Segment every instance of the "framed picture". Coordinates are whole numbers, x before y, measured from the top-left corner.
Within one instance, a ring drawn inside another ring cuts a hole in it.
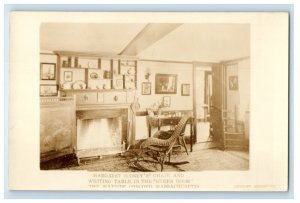
[[[238,90],[238,77],[236,76],[229,76],[229,81],[228,79],[229,85],[229,90]]]
[[[58,94],[58,85],[56,84],[46,84],[44,85],[40,85],[40,96],[57,96]]]
[[[151,82],[143,82],[142,85],[142,95],[151,95]]]
[[[72,82],[73,78],[72,79],[73,73],[74,72],[69,71],[65,71],[64,74],[64,81],[67,82]]]
[[[114,88],[117,89],[123,89],[123,79],[115,79],[115,81]]]
[[[56,72],[56,64],[54,63],[41,63],[40,66],[40,79],[43,80],[55,80]]]
[[[190,84],[182,84],[181,89],[181,95],[184,96],[190,96]]]
[[[155,79],[155,93],[158,94],[176,94],[177,92],[177,75],[173,74],[156,74]]]
[[[171,101],[171,97],[169,96],[164,96],[163,99],[163,106],[166,107],[170,107]]]

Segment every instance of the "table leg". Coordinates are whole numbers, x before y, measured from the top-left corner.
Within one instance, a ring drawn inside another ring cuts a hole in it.
[[[158,132],[160,130],[161,122],[160,118],[158,121]]]

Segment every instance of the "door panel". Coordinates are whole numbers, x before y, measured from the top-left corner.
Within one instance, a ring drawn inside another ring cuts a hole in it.
[[[223,143],[223,139],[222,120],[222,105],[223,101],[222,96],[223,85],[222,84],[222,66],[220,65],[216,65],[212,67],[212,95],[210,107],[211,113],[210,111],[211,121],[211,134],[213,138],[213,140],[220,143],[221,144]]]

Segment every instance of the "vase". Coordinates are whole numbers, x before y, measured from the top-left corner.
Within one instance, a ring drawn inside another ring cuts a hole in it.
[[[161,115],[162,113],[162,109],[160,107],[157,112],[158,115]]]

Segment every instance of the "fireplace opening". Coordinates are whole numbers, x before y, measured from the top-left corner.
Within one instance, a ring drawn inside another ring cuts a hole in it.
[[[77,124],[77,134],[79,135],[77,141],[77,149],[82,150],[92,148],[110,148],[117,147],[122,145],[122,118],[118,117],[116,118],[94,119],[88,119],[84,120],[78,119]]]
[[[78,158],[106,155],[120,153],[125,150],[125,144],[127,140],[127,111],[119,110],[118,113],[115,109],[108,113],[108,110],[86,111],[81,111],[77,113],[77,154]]]

